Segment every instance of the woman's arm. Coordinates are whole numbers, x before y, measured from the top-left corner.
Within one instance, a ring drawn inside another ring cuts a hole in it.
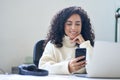
[[[81,45],[78,47],[82,48],[86,48],[86,61],[75,62],[77,61],[75,60],[80,60],[82,56],[79,57],[74,59],[69,62],[70,63],[69,66],[71,72],[75,72],[76,70],[78,73],[82,73],[80,72],[84,73],[85,72],[85,68],[84,67],[88,68],[85,66],[88,66],[90,62],[92,55],[93,51],[93,47],[91,45],[89,40],[85,41],[83,37],[81,36],[83,35],[78,35],[78,36],[74,38],[71,42],[73,42]],[[73,67],[72,68],[73,65],[77,65]],[[78,70],[79,71],[77,71],[77,70]]]
[[[55,55],[60,53],[55,53],[55,48],[53,47],[55,47],[52,43],[48,42],[48,44],[46,46],[42,56],[39,62],[39,68],[45,69],[49,71],[50,74],[70,74],[68,68],[68,62],[70,61],[63,61],[59,62],[58,63],[57,58],[61,56],[57,56]]]
[[[86,56],[86,72],[88,72],[88,68],[92,59],[93,51],[93,47],[91,45],[89,40],[80,45],[81,48],[86,48],[87,49]]]

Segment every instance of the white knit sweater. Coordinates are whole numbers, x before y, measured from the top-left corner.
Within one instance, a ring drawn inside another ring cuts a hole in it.
[[[50,74],[70,74],[68,67],[68,65],[69,61],[73,58],[75,58],[75,50],[77,47],[76,48],[75,43],[71,43],[70,39],[68,38],[70,37],[65,36],[63,40],[63,47],[59,48],[55,47],[55,45],[49,42],[47,44],[44,51],[42,56],[39,62],[39,66],[37,66],[41,69],[45,69],[48,70]],[[92,52],[92,48],[90,44],[90,41],[86,41],[81,44],[80,45],[81,48],[86,48],[87,50],[87,55],[86,59],[89,60],[90,58],[90,56]],[[85,68],[83,68],[78,71],[76,72],[83,73],[85,72]]]

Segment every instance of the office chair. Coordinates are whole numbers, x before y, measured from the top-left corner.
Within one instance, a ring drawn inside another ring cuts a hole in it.
[[[43,50],[43,45],[45,41],[46,40],[41,40],[37,42],[34,47],[33,56],[33,62],[38,68],[39,60],[41,57],[43,53],[44,49]]]
[[[43,53],[44,49],[43,50],[43,45],[45,41],[46,40],[41,40],[37,42],[34,47],[33,54],[33,62],[34,64],[25,65],[21,65],[17,68],[19,68],[19,74],[24,75],[29,75],[42,76],[47,76],[48,75],[48,71],[43,69],[38,69],[39,60],[41,57]]]

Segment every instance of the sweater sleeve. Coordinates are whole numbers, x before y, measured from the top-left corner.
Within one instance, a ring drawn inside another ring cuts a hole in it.
[[[82,48],[86,48],[86,57],[87,65],[79,70],[74,73],[85,73],[87,71],[87,67],[91,59],[92,53],[92,49],[93,49],[91,45],[89,40],[86,41],[82,43],[81,43],[79,47]]]
[[[86,60],[87,62],[86,67],[86,71],[88,71],[88,67],[91,61],[93,53],[93,47],[91,45],[89,40],[87,41],[86,41],[80,45],[80,48],[86,48],[87,49],[86,54]]]
[[[54,50],[54,45],[52,43],[48,42],[48,44],[46,46],[42,56],[39,62],[39,64],[38,68],[43,69],[44,69],[48,70],[50,74],[70,74],[68,68],[68,62],[70,61],[64,61],[58,62],[55,55]]]
[[[86,48],[87,49],[86,54],[86,60],[90,61],[89,60],[91,59],[93,51],[93,47],[91,45],[89,40],[86,41],[80,45],[80,48]]]

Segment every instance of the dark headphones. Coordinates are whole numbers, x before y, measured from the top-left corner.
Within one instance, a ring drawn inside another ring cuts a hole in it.
[[[48,71],[43,69],[39,69],[33,64],[29,64],[31,65],[22,65],[18,67],[19,69],[19,74],[24,75],[28,75],[41,76],[47,76],[48,75]]]

